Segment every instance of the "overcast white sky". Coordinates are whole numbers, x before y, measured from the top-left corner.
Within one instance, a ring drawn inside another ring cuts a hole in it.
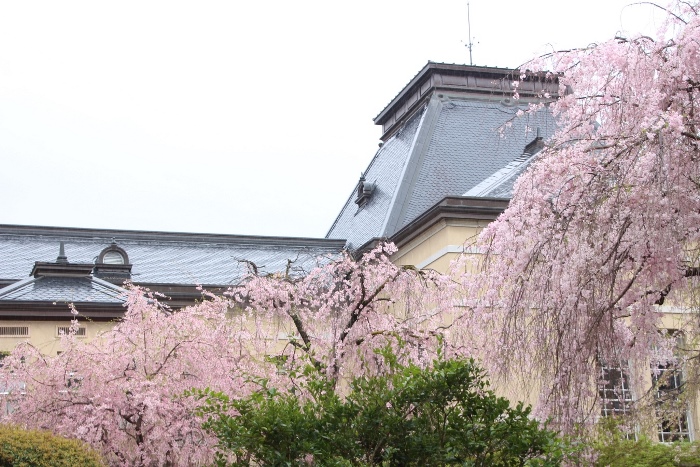
[[[242,1],[136,2],[4,1],[0,6],[0,223],[81,227],[313,237],[324,236],[376,150],[381,130],[371,120],[428,61],[468,63],[467,0]],[[516,67],[538,52],[583,45],[613,37],[616,32],[653,29],[663,16],[648,6],[629,6],[630,0],[544,1],[470,0],[474,65]]]

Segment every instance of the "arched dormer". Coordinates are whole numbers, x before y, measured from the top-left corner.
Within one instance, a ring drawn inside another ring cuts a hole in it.
[[[130,279],[132,265],[129,261],[128,253],[123,248],[119,247],[113,238],[112,243],[101,251],[97,258],[94,269],[95,276],[114,283],[122,283],[126,280]]]
[[[111,245],[101,251],[99,255],[97,260],[97,264],[114,265],[122,265],[129,264],[129,260],[128,255],[124,249],[116,245],[116,243],[112,243]]]

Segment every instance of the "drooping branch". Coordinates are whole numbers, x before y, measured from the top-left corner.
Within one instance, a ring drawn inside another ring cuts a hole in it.
[[[394,275],[386,279],[368,296],[365,284],[365,280],[364,276],[360,275],[361,292],[359,300],[351,312],[350,316],[346,325],[340,335],[339,339],[340,343],[344,342],[353,327],[361,315],[373,301],[375,301],[377,297],[384,289],[388,283],[396,279],[399,273],[398,272]]]
[[[499,339],[483,340],[493,374],[520,374],[523,381],[535,376],[545,387],[540,415],[553,417],[565,432],[587,424],[597,411],[592,357],[602,354],[631,361],[648,360],[652,348],[664,349],[656,328],[661,322],[657,307],[676,291],[678,300],[694,299],[700,270],[686,265],[688,248],[700,244],[700,199],[697,195],[700,184],[700,117],[696,108],[700,86],[698,50],[700,31],[697,24],[698,2],[676,3],[668,13],[665,34],[614,39],[587,48],[556,53],[527,65],[534,73],[546,69],[558,76],[560,87],[568,89],[549,104],[560,125],[538,158],[518,180],[508,210],[485,229],[478,245],[485,253],[471,290],[478,298],[472,313],[474,322],[491,324]],[[699,321],[683,315],[682,326],[697,327]]]

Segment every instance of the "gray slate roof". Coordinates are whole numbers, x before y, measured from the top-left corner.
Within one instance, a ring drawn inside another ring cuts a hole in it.
[[[83,303],[100,303],[123,304],[125,300],[124,296],[125,290],[112,284],[94,277],[65,277],[48,276],[44,277],[30,278],[11,285],[0,290],[0,302],[7,301],[48,302]]]
[[[368,167],[365,177],[368,182],[376,182],[376,195],[360,210],[354,202],[354,192],[349,198],[327,235],[327,238],[347,238],[349,249],[356,249],[375,237],[389,237],[447,196],[461,196],[508,165],[522,157],[525,147],[535,139],[537,127],[545,139],[554,132],[554,119],[546,108],[536,114],[514,119],[518,107],[493,99],[443,97],[433,94],[427,104],[381,147]],[[477,196],[509,198],[514,179],[499,188]],[[498,130],[511,120],[513,125],[501,135]]]
[[[529,167],[530,163],[534,161],[536,155],[525,154],[516,158],[510,163],[487,178],[462,195],[464,196],[477,197],[503,198],[510,199],[513,194],[514,183],[525,170]]]
[[[360,209],[354,201],[355,197],[354,192],[348,199],[340,214],[328,234],[326,238],[346,238],[348,242],[348,248],[355,248],[361,245],[370,238],[381,237],[386,230],[387,213],[391,211],[401,179],[402,173],[406,167],[406,158],[410,154],[415,143],[417,131],[421,124],[424,108],[407,121],[403,129],[386,142],[375,155],[364,175],[368,183],[375,183],[375,189],[368,203]]]
[[[155,232],[0,225],[0,280],[18,280],[28,277],[36,261],[55,262],[60,240],[64,241],[66,254],[70,263],[94,263],[101,251],[109,246],[114,238],[118,246],[125,250],[132,265],[132,281],[136,283],[157,284],[195,284],[224,286],[238,283],[248,271],[249,265],[242,260],[254,262],[262,274],[284,271],[289,260],[294,261],[293,271],[300,272],[339,254],[343,250],[345,242],[341,240],[199,234],[190,234]]]

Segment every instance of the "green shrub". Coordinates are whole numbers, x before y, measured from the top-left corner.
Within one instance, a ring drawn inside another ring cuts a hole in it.
[[[682,442],[668,444],[653,442],[644,438],[637,441],[615,438],[609,440],[596,442],[595,447],[598,455],[596,465],[598,467],[700,467],[700,444],[696,443]]]
[[[588,448],[583,450],[594,456],[596,467],[700,467],[700,443],[681,442],[671,443],[662,443],[653,441],[641,436],[639,440],[627,439],[628,429],[623,429],[625,420],[617,417],[603,418],[598,425],[596,434],[585,443]],[[579,461],[577,465],[590,465],[590,463]]]
[[[325,380],[309,369],[312,376],[306,388],[311,397],[301,399],[293,394],[281,393],[261,382],[261,390],[242,400],[233,400],[222,394],[207,390],[192,392],[206,401],[200,413],[208,419],[204,426],[219,438],[219,465],[235,465],[304,466],[310,464],[328,466],[525,466],[557,466],[561,463],[562,444],[553,433],[530,418],[530,408],[519,404],[512,408],[507,400],[496,396],[488,387],[484,372],[471,360],[436,361],[431,368],[423,369],[413,365],[402,366],[394,364],[390,375],[370,377],[358,376],[351,382],[349,394],[342,399]],[[231,408],[240,415],[229,416]]]
[[[77,466],[96,467],[105,465],[99,454],[78,440],[62,438],[49,432],[33,430],[25,430],[14,426],[0,425],[0,466],[5,467],[72,467]]]

